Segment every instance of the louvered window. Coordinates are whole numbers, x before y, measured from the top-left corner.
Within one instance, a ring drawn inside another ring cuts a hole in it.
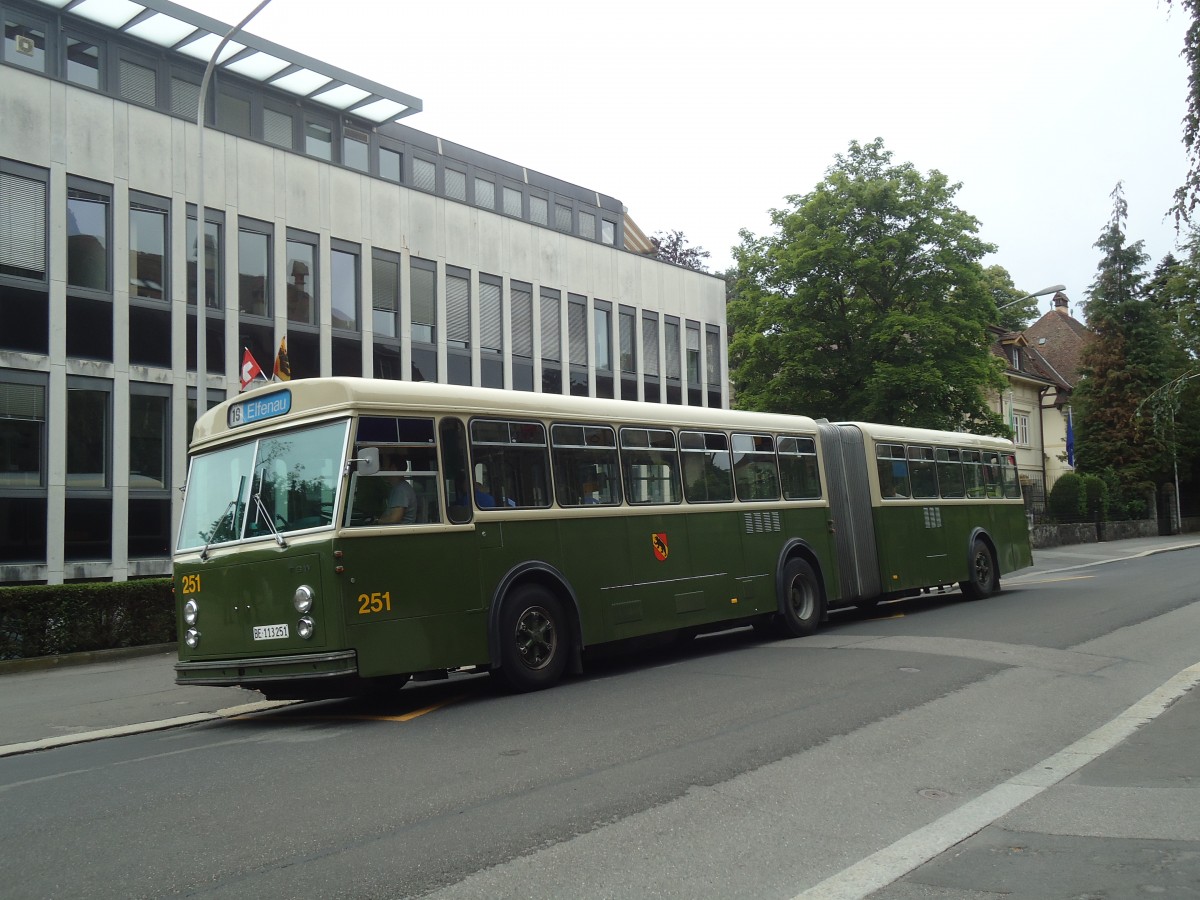
[[[444,172],[445,196],[452,199],[465,202],[466,198],[466,177],[464,172],[447,167]]]
[[[501,297],[502,293],[500,280],[489,276],[481,275],[479,288],[480,350],[499,353],[503,350]]]
[[[533,354],[532,289],[530,285],[514,282],[510,283],[511,322],[513,355],[524,358],[532,358]]]
[[[396,314],[398,309],[399,287],[399,262],[397,258],[375,256],[372,260],[372,324],[375,335],[393,338],[397,336]]]
[[[621,371],[627,373],[636,373],[635,342],[636,338],[635,331],[635,318],[632,311],[628,312],[622,309],[619,315],[619,356]]]
[[[417,260],[413,260],[410,272],[412,335],[414,341],[431,344],[436,342],[436,270],[432,262],[420,266]]]
[[[293,135],[294,125],[292,115],[267,108],[263,110],[264,116],[263,122],[264,138],[267,142],[289,149],[293,147]]]
[[[568,322],[569,360],[571,365],[586,366],[588,362],[587,329],[587,309],[585,303],[575,299],[577,295],[573,295],[568,305]]]
[[[545,198],[530,196],[530,221],[537,225],[548,226],[548,202]]]
[[[681,378],[681,365],[679,323],[667,321],[665,325],[664,335],[665,351],[666,377],[676,379]]]
[[[540,304],[541,339],[541,354],[543,359],[557,361],[561,360],[561,316],[560,295],[558,291],[543,289],[541,293]]]
[[[709,386],[720,387],[720,359],[719,334],[715,331],[706,331],[706,360],[707,382]]]
[[[700,340],[699,323],[689,322],[686,329],[686,353],[687,379],[689,386],[696,387],[701,383],[700,348]]]
[[[46,275],[46,208],[47,188],[45,182],[22,177],[8,172],[0,172],[0,274],[44,280]]]
[[[579,217],[579,221],[580,227],[579,232],[582,237],[595,240],[595,217],[592,213],[580,212]]]
[[[477,177],[475,180],[475,201],[476,205],[489,209],[495,209],[496,204],[495,185],[492,181],[482,178]]]
[[[504,213],[518,218],[522,216],[522,195],[521,191],[507,186],[503,188],[503,195]]]
[[[17,382],[0,382],[0,487],[36,488],[44,486],[45,398],[45,385]]]
[[[446,284],[447,344],[458,347],[465,348],[470,346],[470,291],[468,278],[458,274],[446,274]]]
[[[123,98],[131,101],[153,107],[157,102],[157,92],[156,73],[153,69],[122,59],[119,66],[119,77],[120,93]],[[192,106],[192,114],[194,117],[197,106]]]
[[[659,325],[657,317],[643,317],[643,356],[646,375],[659,376],[659,346],[658,341]]]
[[[570,207],[557,204],[555,206],[555,226],[557,230],[568,232],[572,232],[572,211]]]
[[[414,157],[412,162],[413,170],[413,184],[415,188],[433,193],[436,189],[436,167],[433,162],[423,159]]]
[[[200,88],[198,84],[172,76],[170,83],[171,92],[170,105],[172,113],[187,118],[194,123],[198,112]],[[292,143],[289,137],[288,146]]]

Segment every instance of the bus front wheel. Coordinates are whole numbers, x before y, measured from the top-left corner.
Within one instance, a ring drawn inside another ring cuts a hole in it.
[[[569,638],[566,620],[561,603],[551,591],[539,585],[526,585],[517,589],[505,600],[500,617],[500,642],[501,664],[498,674],[511,690],[525,692],[543,689],[556,683],[563,673],[568,653]]]
[[[809,635],[816,631],[822,618],[822,594],[819,582],[811,566],[803,559],[793,559],[785,566],[782,583],[782,607],[776,618],[776,628],[784,637],[797,637]]]
[[[969,600],[980,600],[992,595],[999,589],[999,579],[995,559],[991,549],[985,541],[977,539],[973,545],[970,558],[970,568],[968,580],[960,582],[960,589],[964,597]]]

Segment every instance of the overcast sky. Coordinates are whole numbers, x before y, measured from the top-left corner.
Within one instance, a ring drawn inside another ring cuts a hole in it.
[[[770,231],[769,209],[785,206],[787,195],[809,193],[850,142],[882,137],[896,163],[910,162],[924,173],[935,168],[962,185],[955,202],[981,222],[981,237],[999,247],[984,263],[1003,265],[1026,292],[1064,283],[1074,311],[1095,277],[1099,254],[1092,246],[1109,220],[1113,185],[1122,180],[1129,209],[1128,240],[1144,240],[1153,265],[1174,248],[1176,235],[1167,211],[1185,170],[1180,124],[1185,108],[1187,70],[1180,56],[1187,18],[1158,0],[1016,0],[986,4],[964,0],[773,0],[571,3],[564,0],[435,0],[419,3],[402,0],[273,0],[247,30],[423,99],[424,111],[405,120],[410,126],[619,199],[646,234],[676,229],[711,253],[710,269],[726,269],[743,228],[760,235]],[[254,0],[185,0],[186,4],[232,24],[254,7]]]

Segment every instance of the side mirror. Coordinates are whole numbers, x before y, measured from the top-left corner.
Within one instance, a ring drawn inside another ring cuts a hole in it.
[[[363,476],[369,476],[377,474],[380,470],[379,448],[375,447],[366,447],[360,449],[357,457],[350,461],[354,466],[354,471]]]

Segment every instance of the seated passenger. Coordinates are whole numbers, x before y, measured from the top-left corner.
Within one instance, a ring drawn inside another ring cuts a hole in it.
[[[376,521],[381,524],[416,524],[417,505],[415,491],[405,474],[400,474],[394,481],[388,496],[386,507]],[[385,453],[381,461],[381,471],[408,473],[408,461],[403,451],[393,450]]]

